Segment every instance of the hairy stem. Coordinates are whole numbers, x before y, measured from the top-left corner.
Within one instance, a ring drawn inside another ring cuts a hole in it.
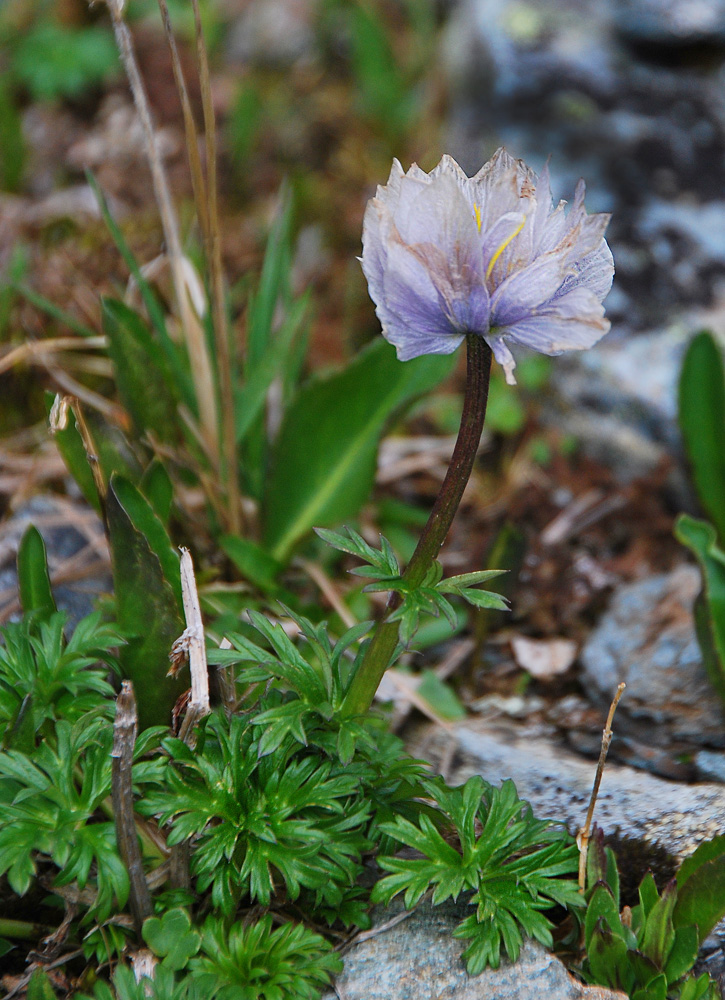
[[[467,380],[460,428],[447,473],[414,553],[403,575],[404,580],[413,587],[420,585],[436,559],[454,518],[473,467],[483,427],[487,404],[492,352],[483,338],[469,333],[467,337]],[[370,706],[385,671],[389,665],[398,641],[399,623],[388,621],[389,615],[402,603],[398,593],[392,593],[383,618],[376,628],[363,659],[352,681],[343,706],[343,713],[348,716],[364,713]]]

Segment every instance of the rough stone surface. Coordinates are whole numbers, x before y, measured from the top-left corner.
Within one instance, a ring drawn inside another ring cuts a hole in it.
[[[725,41],[725,4],[720,0],[619,0],[614,6],[617,25],[625,35],[635,41],[674,46],[701,41]]]
[[[498,970],[485,970],[480,976],[471,978],[466,973],[461,957],[465,944],[452,938],[452,930],[466,913],[465,907],[422,904],[408,919],[354,947],[345,957],[345,970],[336,983],[339,1000],[544,1000],[626,1000],[624,994],[599,987],[587,987],[573,978],[560,961],[535,942],[525,941],[518,963],[504,961]],[[398,910],[377,911],[376,925],[390,920]],[[335,993],[327,993],[322,1000],[336,1000]]]
[[[471,720],[453,727],[447,732],[426,725],[410,736],[409,748],[413,754],[445,768],[449,783],[458,784],[477,773],[496,785],[507,778],[513,779],[520,795],[531,803],[536,815],[561,820],[574,833],[583,825],[594,778],[596,761],[588,761],[549,740],[532,738],[513,726],[495,725],[479,720]],[[693,852],[700,842],[721,833],[725,827],[725,787],[714,783],[684,784],[665,780],[635,769],[607,762],[593,820],[607,833],[619,830],[622,834],[660,844],[675,856],[685,856]],[[615,741],[620,718],[618,714],[615,723]]]
[[[605,701],[611,698],[619,682],[626,682],[627,690],[618,715],[618,727],[625,733],[627,718],[651,722],[651,741],[658,745],[674,736],[700,743],[722,743],[724,727],[721,706],[706,677],[692,619],[692,607],[701,585],[699,571],[691,566],[683,565],[672,572],[620,587],[615,593],[608,609],[589,638],[581,654],[585,680]]]
[[[8,604],[17,605],[17,552],[22,536],[29,525],[34,524],[44,538],[51,577],[58,568],[70,566],[74,558],[78,560],[74,567],[78,578],[52,587],[58,609],[66,611],[71,630],[79,620],[92,612],[98,595],[111,592],[112,583],[110,573],[100,570],[90,575],[84,575],[83,568],[107,550],[101,521],[85,506],[76,506],[70,501],[40,495],[33,498],[13,515],[0,529],[0,591],[6,599],[0,611]],[[19,617],[19,608],[11,617]]]

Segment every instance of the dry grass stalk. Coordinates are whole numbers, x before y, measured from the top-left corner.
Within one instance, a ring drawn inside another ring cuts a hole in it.
[[[61,337],[39,341],[29,340],[18,346],[7,351],[0,359],[0,374],[23,362],[32,363],[36,362],[40,356],[50,355],[65,352],[98,348],[103,349],[107,348],[108,342],[107,338],[102,336],[81,340],[77,337]]]
[[[207,349],[203,327],[190,298],[184,273],[183,260],[178,223],[161,157],[158,148],[148,100],[140,73],[130,32],[123,19],[123,0],[106,0],[116,40],[142,127],[157,202],[169,255],[177,308],[189,354],[197,401],[199,406],[200,432],[206,452],[213,462],[218,464],[218,417],[211,361]]]
[[[605,765],[606,759],[613,735],[612,722],[620,699],[626,687],[626,683],[620,682],[611,704],[602,736],[601,749],[588,809],[584,826],[580,830],[576,840],[580,852],[579,861],[579,890],[583,895],[586,885],[586,876],[588,847],[591,834],[591,824]]]
[[[195,28],[205,131],[206,159],[206,178],[203,171],[197,143],[197,132],[179,55],[172,29],[168,7],[166,0],[158,0],[171,57],[174,76],[182,108],[193,191],[210,273],[212,317],[217,359],[217,369],[221,400],[222,448],[228,497],[227,519],[232,532],[238,533],[241,527],[241,509],[237,475],[237,460],[233,389],[231,375],[231,362],[225,303],[218,206],[216,165],[217,161],[216,126],[212,100],[209,69],[198,4],[194,1]]]
[[[241,526],[241,509],[238,485],[234,399],[231,372],[231,362],[225,300],[217,190],[217,151],[216,128],[208,61],[199,8],[198,0],[192,0],[203,110],[206,149],[207,213],[207,259],[210,270],[212,311],[220,389],[223,451],[225,459],[231,531],[238,532]]]
[[[171,656],[183,649],[188,654],[191,678],[191,695],[186,713],[178,736],[191,747],[195,746],[196,739],[195,728],[197,723],[210,712],[208,667],[206,658],[204,630],[191,555],[188,549],[182,547],[180,568],[184,613],[187,626],[184,632],[174,645]]]

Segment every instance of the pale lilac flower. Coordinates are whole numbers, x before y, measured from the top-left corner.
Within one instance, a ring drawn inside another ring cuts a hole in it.
[[[424,354],[448,354],[455,350],[468,332],[484,337],[512,384],[515,363],[506,339],[551,356],[566,350],[589,348],[610,329],[601,303],[610,289],[614,272],[612,255],[603,237],[610,215],[586,213],[584,205],[585,184],[580,180],[569,212],[564,201],[553,207],[547,166],[539,178],[524,164],[500,148],[472,179],[447,155],[429,175],[414,164],[406,174],[396,159],[388,181],[368,204],[364,219],[362,265],[385,337],[395,346],[402,361]]]

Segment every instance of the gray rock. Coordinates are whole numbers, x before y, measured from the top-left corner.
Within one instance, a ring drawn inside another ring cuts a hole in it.
[[[713,751],[701,750],[695,755],[694,762],[700,780],[713,781],[725,784],[725,754]]]
[[[498,970],[487,969],[480,976],[472,978],[467,975],[461,959],[464,943],[451,937],[454,926],[466,913],[465,908],[453,905],[434,907],[423,903],[411,916],[354,947],[345,957],[345,970],[335,984],[339,1000],[543,1000],[626,1000],[624,994],[599,987],[587,987],[573,978],[559,960],[533,941],[526,941],[516,964],[504,960]],[[376,924],[385,923],[400,910],[377,911]],[[335,1000],[335,993],[328,993],[322,1000]]]
[[[530,802],[537,816],[563,821],[573,834],[583,825],[595,774],[596,761],[583,759],[552,740],[532,737],[521,727],[472,719],[443,731],[426,724],[411,734],[408,741],[409,751],[445,768],[447,780],[452,784],[462,783],[473,774],[479,774],[495,785],[509,777],[514,781],[521,797]],[[725,787],[716,783],[685,784],[669,781],[629,767],[607,762],[593,820],[608,834],[618,830],[624,835],[659,844],[679,858],[691,854],[702,841],[721,833],[725,825]],[[621,720],[618,712],[614,726],[616,742]]]
[[[648,42],[662,45],[725,40],[725,4],[720,0],[618,0],[614,7],[616,23],[624,35],[637,42]]]
[[[29,525],[35,525],[44,539],[51,579],[60,568],[72,569],[75,578],[52,587],[58,609],[66,612],[71,630],[79,620],[92,612],[96,600],[100,595],[111,591],[112,583],[107,561],[107,548],[101,521],[88,507],[75,504],[71,501],[40,495],[33,498],[4,523],[0,531],[0,591],[5,599],[1,612],[8,606],[16,608],[11,617],[18,618],[16,558],[21,538]],[[93,566],[93,571],[89,574],[85,569]]]
[[[628,717],[650,725],[650,741],[658,746],[674,737],[698,743],[721,743],[723,736],[723,713],[719,700],[708,682],[694,628],[692,605],[701,587],[700,574],[693,566],[683,565],[672,572],[620,587],[615,593],[609,606],[581,653],[585,682],[607,702],[622,680],[628,685],[618,716],[619,727],[625,732]]]
[[[315,0],[250,0],[234,23],[227,44],[227,57],[229,61],[281,67],[288,66],[302,60],[311,60],[314,49],[314,36],[313,25],[317,5]]]

